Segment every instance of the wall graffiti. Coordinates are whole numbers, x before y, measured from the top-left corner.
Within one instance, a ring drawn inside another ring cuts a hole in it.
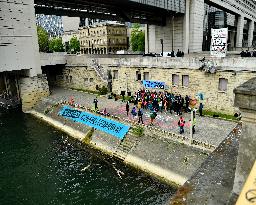
[[[143,80],[143,86],[146,88],[151,88],[160,89],[164,89],[165,87],[165,82],[155,81]]]
[[[211,55],[218,57],[226,57],[227,47],[228,29],[226,28],[222,28],[220,29],[212,29],[211,32],[212,35],[211,40]]]
[[[72,108],[68,106],[64,106],[60,111],[59,114],[64,117],[70,119],[74,120],[73,121],[82,123],[91,127],[95,128],[112,135],[120,139],[123,139],[130,127],[130,126],[122,124],[113,120],[94,115],[87,112],[77,110]]]

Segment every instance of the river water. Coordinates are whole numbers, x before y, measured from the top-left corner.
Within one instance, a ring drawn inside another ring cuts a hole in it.
[[[81,205],[156,205],[166,204],[169,198],[175,191],[175,189],[131,168],[124,165],[113,159],[87,147],[82,146],[80,143],[31,116],[16,112],[8,113],[4,112],[0,112],[0,205],[45,205],[49,204],[64,205],[74,204]],[[118,169],[125,174],[118,175]]]

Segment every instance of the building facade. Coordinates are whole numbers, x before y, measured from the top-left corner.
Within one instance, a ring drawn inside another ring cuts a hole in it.
[[[62,36],[64,31],[63,28],[62,18],[61,16],[49,15],[40,14],[36,14],[36,23],[39,27],[40,26],[46,30],[50,37],[57,37]]]
[[[241,51],[241,49],[251,48],[256,45],[256,2],[252,0],[238,0],[234,2],[233,0],[186,0],[185,3],[186,7],[185,12],[180,15],[174,15],[166,16],[166,21],[164,26],[154,25],[147,25],[146,27],[145,53],[153,52],[160,53],[162,48],[160,39],[163,39],[163,48],[164,52],[182,50],[186,53],[193,53],[210,50],[211,32],[211,28],[228,28],[228,50],[232,51],[236,50]]]
[[[87,27],[81,28],[79,32],[80,34],[80,39],[79,37],[80,42],[81,54],[102,54],[115,53],[119,50],[127,50],[128,48],[127,37],[127,30],[125,25],[119,24],[112,24],[104,23],[106,24],[101,24]]]

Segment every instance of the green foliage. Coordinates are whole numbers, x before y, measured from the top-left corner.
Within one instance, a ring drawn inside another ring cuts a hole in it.
[[[72,54],[77,54],[75,53],[80,52],[80,43],[78,39],[76,38],[78,37],[72,37],[69,44],[69,49]]]
[[[70,88],[77,91],[87,92],[92,94],[96,94],[99,95],[100,94],[99,91],[95,91],[81,88]]]
[[[86,134],[86,135],[83,139],[82,141],[86,144],[89,144],[91,140],[92,136],[94,132],[94,128],[91,128]]]
[[[104,86],[100,88],[99,87],[99,91],[101,95],[106,95],[108,93],[108,89]]]
[[[144,53],[145,47],[145,33],[142,31],[140,31],[140,24],[134,24],[132,29],[131,36],[131,42],[132,50],[135,51],[143,51]]]
[[[144,128],[140,126],[136,126],[132,128],[132,132],[135,136],[136,135],[140,137],[143,136],[144,132]]]
[[[49,45],[49,50],[52,52],[64,52],[64,47],[62,43],[62,39],[60,38],[54,38],[50,40]]]
[[[37,26],[37,33],[38,37],[39,51],[42,52],[47,52],[49,48],[49,37],[47,31],[42,28],[43,27]]]
[[[225,113],[216,112],[208,110],[203,110],[203,115],[209,116],[214,117],[212,116],[217,116],[222,119],[229,120],[237,121],[237,118],[232,115],[224,114]]]

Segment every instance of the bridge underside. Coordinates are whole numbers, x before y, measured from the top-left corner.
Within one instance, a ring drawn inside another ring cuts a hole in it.
[[[42,0],[35,0],[35,9],[36,13],[42,13],[48,15],[55,15],[77,17],[84,17],[102,19],[123,21],[124,22],[135,22],[152,24],[157,25],[165,25],[166,21],[166,16],[180,14],[174,11],[169,11],[165,9],[136,2],[127,0],[103,0],[99,1],[85,0],[75,0],[77,1],[63,0],[59,1],[55,0],[50,1]]]

